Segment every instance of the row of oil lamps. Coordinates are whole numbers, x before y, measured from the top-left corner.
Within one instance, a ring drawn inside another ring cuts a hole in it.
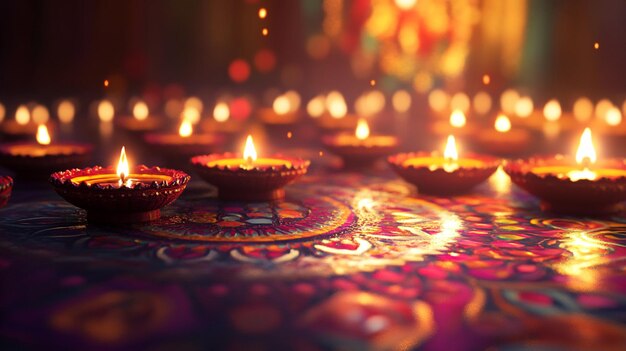
[[[190,178],[185,172],[166,168],[140,166],[130,167],[123,147],[116,167],[95,167],[80,169],[72,168],[89,160],[91,146],[78,144],[52,144],[45,125],[40,125],[37,132],[38,145],[30,143],[9,143],[0,145],[0,163],[16,172],[20,177],[65,168],[69,170],[52,173],[49,179],[57,192],[70,203],[87,210],[89,220],[110,223],[154,220],[160,216],[160,208],[174,201],[184,190]],[[591,131],[587,128],[582,135],[575,159],[562,156],[540,157],[504,162],[504,168],[514,183],[540,198],[545,209],[574,214],[602,214],[614,212],[626,197],[626,162],[621,159],[598,160],[593,145]],[[248,137],[242,154],[222,153],[194,156],[190,162],[200,177],[218,188],[218,197],[224,200],[265,201],[283,199],[285,186],[307,172],[310,161],[286,156],[258,157],[252,136]],[[470,154],[459,155],[453,134],[449,136],[443,153],[435,152],[402,153],[389,156],[387,160],[392,169],[405,180],[416,185],[420,193],[449,196],[465,192],[484,181],[502,164],[500,159],[484,155]],[[327,148],[342,158],[346,164],[366,165],[377,159],[391,154],[399,141],[392,135],[370,135],[368,124],[362,118],[353,133],[341,133],[322,139]],[[179,131],[181,136],[161,134],[153,144],[167,145],[172,154],[184,155],[199,151],[203,143],[184,143],[187,126],[183,121]],[[4,176],[0,182],[0,201],[6,202],[13,181]]]

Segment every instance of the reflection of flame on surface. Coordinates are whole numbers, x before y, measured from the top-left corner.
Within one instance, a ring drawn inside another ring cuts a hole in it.
[[[449,122],[451,126],[458,128],[462,128],[466,123],[466,117],[464,113],[460,110],[455,110],[451,113]]]
[[[358,123],[355,131],[355,135],[357,139],[361,140],[365,140],[370,134],[370,130],[367,121],[362,118],[358,120]]]
[[[556,264],[554,268],[560,273],[568,276],[572,281],[570,282],[571,286],[579,290],[593,290],[597,288],[598,279],[598,275],[594,268],[602,265],[608,262],[607,254],[611,249],[601,241],[594,238],[588,232],[574,231],[575,232],[566,233],[563,241],[560,245],[560,247],[569,251],[572,255],[566,260]]]
[[[121,183],[125,182],[126,179],[130,173],[129,168],[129,166],[127,158],[125,151],[125,147],[122,147],[118,163],[116,172],[119,178]]]
[[[504,133],[504,132],[508,132],[511,128],[511,123],[509,119],[506,115],[502,114],[500,114],[496,119],[494,125],[496,131]]]
[[[511,181],[509,176],[505,172],[501,166],[500,166],[494,174],[489,178],[489,182],[493,189],[499,194],[505,194],[509,192],[511,187]]]
[[[47,128],[45,124],[40,124],[37,131],[36,138],[37,142],[42,145],[48,145],[51,143],[51,139]]]
[[[185,119],[183,119],[179,128],[179,135],[182,137],[187,137],[191,136],[193,132],[193,128],[191,123]]]
[[[243,155],[244,160],[248,163],[251,163],[257,160],[257,151],[256,151],[252,136],[248,134],[245,145]]]

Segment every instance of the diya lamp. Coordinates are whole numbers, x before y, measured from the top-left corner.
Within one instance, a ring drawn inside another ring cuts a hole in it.
[[[578,148],[574,158],[557,155],[549,157],[535,157],[507,162],[504,168],[511,178],[512,182],[541,200],[541,206],[543,210],[566,214],[583,215],[599,215],[612,213],[620,209],[620,203],[626,200],[626,159],[606,159],[599,161],[593,144],[591,130],[587,127],[581,136]]]
[[[192,156],[208,152],[214,152],[223,145],[225,139],[221,134],[211,133],[194,133],[192,123],[184,118],[178,129],[178,133],[149,133],[144,135],[144,140],[151,146],[155,147],[159,154],[165,155],[168,160],[183,160],[187,166],[189,160]]]
[[[32,121],[31,113],[26,105],[20,105],[16,110],[14,119],[5,119],[0,126],[0,131],[4,137],[10,140],[14,140],[27,139],[37,132],[37,124]]]
[[[99,166],[81,169],[73,169],[57,172],[50,175],[49,181],[60,196],[70,203],[87,211],[87,221],[108,224],[120,224],[151,221],[160,218],[160,209],[176,200],[182,193],[191,177],[185,173],[177,170],[157,167],[149,167],[142,165],[133,168],[129,166],[124,147],[122,147],[119,160],[116,169],[112,166],[105,168]]]
[[[398,145],[398,140],[395,136],[387,135],[370,135],[370,129],[366,119],[359,119],[357,126],[354,133],[350,133],[344,132],[333,135],[327,135],[322,138],[322,142],[328,150],[342,158],[344,166],[355,168],[370,165],[378,159],[388,155],[396,149]]]
[[[154,131],[162,127],[163,121],[156,116],[151,114],[148,106],[144,101],[140,100],[133,105],[132,112],[132,116],[123,116],[115,120],[116,124],[123,129],[135,133],[141,133]]]
[[[475,154],[466,154],[462,157],[459,157],[454,136],[449,134],[443,155],[436,152],[401,153],[388,157],[388,162],[393,170],[406,181],[416,186],[420,193],[436,195],[452,195],[466,192],[487,179],[497,170],[501,160],[492,157]]]
[[[527,149],[530,139],[530,135],[528,131],[520,128],[513,128],[510,119],[505,115],[501,113],[495,119],[493,129],[487,129],[479,131],[475,139],[479,148],[490,154],[501,156],[519,155]]]
[[[326,97],[324,102],[325,106],[325,110],[320,116],[316,118],[319,127],[325,132],[350,131],[356,127],[359,117],[353,114],[349,114],[346,102],[342,94],[336,91],[331,91]]]
[[[45,124],[38,125],[36,136],[37,143],[29,142],[19,142],[0,144],[0,164],[13,171],[21,178],[36,179],[42,179],[48,176],[50,173],[58,170],[85,164],[91,159],[92,146],[87,144],[71,143],[52,143],[50,135]]]
[[[258,157],[252,137],[248,135],[244,149],[243,156],[232,153],[202,155],[193,157],[191,162],[198,174],[207,182],[218,188],[218,197],[223,200],[260,201],[282,200],[285,195],[284,187],[306,173],[311,161],[277,155],[265,158]]]
[[[13,181],[11,177],[7,176],[0,176],[0,207],[3,207],[7,204],[10,197],[13,185]]]

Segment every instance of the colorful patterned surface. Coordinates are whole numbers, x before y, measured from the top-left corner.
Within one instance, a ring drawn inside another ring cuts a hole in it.
[[[224,203],[211,199],[212,189],[194,181],[179,200],[164,210],[162,220],[123,229],[88,225],[82,212],[56,197],[49,187],[17,186],[12,202],[0,212],[0,335],[7,348],[72,348],[96,350],[125,349],[281,349],[317,350],[324,349],[528,350],[623,350],[626,346],[626,213],[603,219],[553,217],[536,212],[537,202],[512,188],[505,174],[499,172],[473,194],[452,198],[411,196],[411,188],[388,173],[370,175],[344,174],[313,174],[289,189],[286,201],[275,205]]]

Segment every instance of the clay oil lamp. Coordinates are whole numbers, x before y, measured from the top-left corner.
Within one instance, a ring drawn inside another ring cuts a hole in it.
[[[184,160],[185,164],[188,164],[188,161],[192,156],[208,152],[214,152],[222,146],[224,139],[223,135],[212,133],[194,133],[192,123],[184,118],[178,129],[178,133],[149,133],[144,135],[144,140],[151,146],[155,147],[159,154],[165,155],[168,159],[173,160],[177,159]]]
[[[586,128],[582,134],[575,158],[558,155],[550,157],[536,157],[508,162],[504,168],[511,178],[512,182],[540,199],[542,209],[559,213],[578,215],[599,215],[613,213],[621,208],[620,203],[626,200],[626,159],[605,159],[598,162],[590,129]]]
[[[487,156],[475,154],[469,154],[459,157],[454,136],[449,134],[443,156],[436,152],[401,153],[389,157],[388,161],[394,171],[406,181],[416,186],[420,193],[436,195],[453,195],[466,192],[487,179],[496,171],[500,163],[498,159]]]
[[[528,146],[530,139],[530,134],[527,130],[519,128],[512,128],[510,119],[505,114],[499,114],[494,121],[494,128],[482,130],[476,135],[476,142],[481,150],[493,155],[504,156],[519,155],[525,151]]]
[[[398,140],[395,136],[387,135],[370,135],[370,129],[366,119],[360,119],[354,133],[350,133],[344,132],[333,135],[324,136],[322,140],[325,146],[328,150],[342,158],[344,166],[350,168],[356,168],[370,165],[380,158],[388,155],[396,149],[398,145]]]
[[[451,112],[448,121],[442,120],[437,120],[432,122],[431,126],[431,130],[435,135],[442,136],[446,135],[453,134],[461,136],[465,136],[469,135],[473,133],[475,128],[467,122],[467,118],[464,112],[460,109],[456,109]]]
[[[11,177],[7,176],[0,176],[0,207],[3,207],[7,204],[10,197],[13,185],[13,181]]]
[[[121,116],[115,120],[116,125],[123,129],[132,133],[142,133],[155,131],[162,127],[163,121],[157,116],[151,114],[148,106],[144,101],[140,100],[133,105],[132,112],[132,116]]]
[[[87,211],[87,218],[89,222],[109,224],[120,224],[151,221],[160,218],[160,209],[177,199],[185,188],[190,178],[186,173],[176,170],[157,167],[148,167],[142,165],[132,168],[129,165],[123,146],[116,169],[112,166],[105,168],[99,166],[81,169],[73,169],[54,173],[48,178],[58,194],[70,203]]]
[[[251,136],[249,135],[246,141],[243,156],[231,153],[202,155],[193,157],[191,161],[198,174],[207,182],[218,188],[218,197],[223,200],[261,201],[281,200],[285,195],[284,187],[306,173],[311,161],[277,155],[266,158],[257,157],[257,153]]]
[[[37,130],[36,137],[37,143],[29,142],[19,142],[0,144],[0,164],[13,171],[21,178],[36,179],[46,179],[50,173],[79,165],[85,165],[90,161],[92,148],[90,145],[74,143],[52,143],[50,135],[45,124],[40,124]]]
[[[352,131],[356,127],[359,117],[353,114],[349,114],[346,102],[342,94],[336,91],[331,91],[326,97],[324,102],[325,106],[325,110],[320,116],[316,118],[316,121],[321,130],[326,133],[331,133],[341,131]],[[308,105],[306,110],[309,110]]]
[[[26,105],[20,105],[16,110],[14,119],[5,119],[1,125],[0,123],[0,132],[7,140],[13,140],[28,139],[37,132],[37,124],[32,121],[31,113]]]

